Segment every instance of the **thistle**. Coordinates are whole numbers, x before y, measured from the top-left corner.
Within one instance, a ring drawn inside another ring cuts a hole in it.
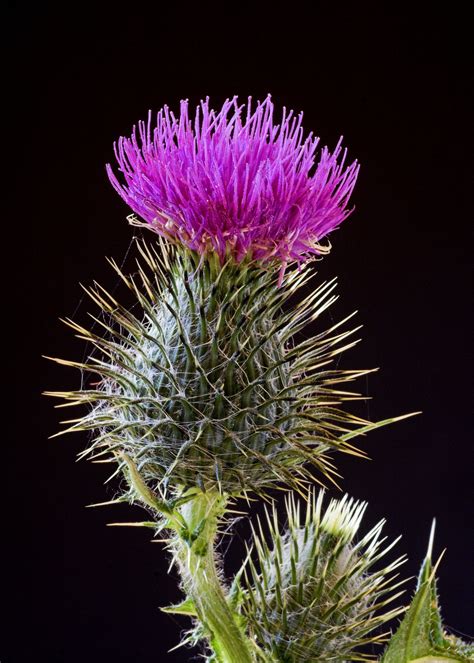
[[[355,343],[346,341],[356,330],[344,329],[345,319],[303,342],[296,335],[317,318],[335,301],[335,281],[319,285],[307,297],[298,299],[299,290],[313,277],[302,261],[323,250],[319,240],[349,214],[345,207],[358,170],[355,162],[344,170],[339,145],[332,155],[325,148],[312,176],[318,139],[302,136],[301,119],[285,113],[280,126],[273,124],[273,105],[269,97],[253,111],[248,103],[245,121],[235,98],[217,114],[205,102],[197,110],[194,126],[189,119],[187,102],[183,102],[178,120],[166,108],[159,112],[155,129],[141,123],[130,139],[121,139],[115,151],[127,185],[120,185],[109,165],[108,172],[115,187],[156,233],[172,241],[138,245],[141,256],[137,278],[123,274],[112,260],[115,269],[136,298],[139,310],[129,311],[99,286],[88,291],[109,323],[98,320],[103,336],[68,321],[75,331],[101,351],[84,364],[65,362],[99,376],[98,388],[55,394],[72,402],[93,405],[88,414],[72,422],[69,431],[94,430],[92,445],[82,454],[96,460],[111,453],[127,473],[130,460],[153,490],[172,497],[192,489],[218,491],[225,495],[260,493],[280,483],[296,488],[311,475],[310,466],[329,477],[335,472],[327,453],[334,449],[361,455],[349,439],[383,423],[372,424],[340,408],[342,402],[360,395],[336,388],[367,372],[337,370],[330,364],[337,355]]]
[[[360,649],[369,644],[378,644],[384,640],[379,628],[401,612],[401,608],[386,608],[404,592],[396,592],[401,584],[393,572],[405,561],[403,556],[380,568],[380,562],[397,541],[385,547],[381,532],[384,522],[380,522],[365,535],[356,540],[362,518],[367,505],[344,496],[343,500],[332,500],[322,514],[323,491],[316,497],[312,491],[304,507],[291,495],[286,501],[287,526],[282,529],[276,507],[266,511],[268,534],[264,534],[261,525],[253,534],[253,544],[257,552],[257,566],[249,556],[241,608],[248,621],[248,628],[264,651],[270,651],[274,662],[295,663],[323,661],[373,660]]]
[[[235,501],[253,494],[271,500],[271,489],[282,488],[306,495],[312,481],[336,482],[338,475],[331,456],[337,451],[363,457],[364,453],[352,444],[354,438],[402,417],[371,423],[350,412],[345,402],[363,398],[346,385],[369,371],[340,370],[333,361],[356,342],[346,319],[325,328],[321,317],[335,300],[335,280],[315,285],[311,262],[330,250],[326,238],[349,214],[348,202],[358,174],[357,162],[347,165],[340,141],[332,154],[326,147],[317,155],[318,139],[303,133],[302,118],[284,110],[279,124],[275,123],[271,98],[241,107],[235,97],[216,112],[202,101],[192,121],[184,101],[176,118],[167,107],[118,142],[115,149],[120,172],[107,167],[112,184],[132,209],[130,223],[153,230],[155,241],[137,242],[137,270],[130,275],[110,261],[123,284],[134,294],[135,306],[127,307],[98,284],[86,291],[98,308],[90,331],[70,319],[65,322],[90,343],[91,353],[85,362],[54,360],[77,368],[87,376],[81,389],[50,394],[67,401],[59,406],[86,405],[88,411],[68,421],[64,432],[89,431],[90,444],[79,456],[114,465],[113,475],[124,477],[119,495],[112,503],[139,502],[152,516],[140,525],[165,533],[165,543],[181,575],[184,603],[165,609],[196,619],[186,642],[201,643],[211,662],[248,663],[256,661],[362,660],[359,646],[379,639],[372,632],[398,611],[377,612],[389,602],[385,596],[393,585],[389,576],[400,560],[379,571],[369,571],[380,556],[379,525],[357,544],[354,539],[364,506],[347,500],[331,503],[321,518],[321,499],[310,498],[304,524],[293,496],[288,497],[289,531],[279,536],[276,515],[271,518],[272,548],[254,534],[261,570],[248,563],[246,585],[239,574],[228,589],[215,550],[224,523],[228,523]],[[309,323],[319,325],[314,337],[307,333]],[[270,616],[265,611],[266,601],[273,607]]]

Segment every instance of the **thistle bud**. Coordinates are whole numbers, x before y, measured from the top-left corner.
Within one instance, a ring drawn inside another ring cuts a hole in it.
[[[342,662],[350,660],[368,660],[361,647],[382,641],[381,626],[401,612],[400,608],[386,609],[387,605],[402,593],[395,590],[400,586],[393,572],[405,561],[403,556],[384,566],[374,567],[395,543],[383,548],[384,539],[379,538],[384,520],[379,523],[363,537],[356,539],[366,504],[345,497],[341,500],[333,500],[322,514],[323,491],[317,498],[312,493],[304,509],[291,494],[286,503],[288,525],[281,530],[276,510],[267,513],[269,536],[265,536],[261,526],[258,533],[254,531],[253,541],[258,559],[256,564],[249,558],[244,574],[242,610],[247,619],[249,629],[257,643],[263,650],[271,653],[275,662],[298,663],[321,661]]]

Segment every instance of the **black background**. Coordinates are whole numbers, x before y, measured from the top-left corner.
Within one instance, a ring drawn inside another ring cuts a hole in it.
[[[15,180],[5,193],[14,203],[3,219],[4,306],[6,338],[2,353],[5,387],[16,403],[5,407],[3,490],[3,616],[0,656],[1,663],[117,663],[191,660],[191,652],[182,650],[166,655],[185,627],[157,609],[178,598],[175,575],[168,576],[165,555],[145,531],[105,527],[106,522],[132,519],[141,512],[125,506],[87,511],[84,505],[114,497],[102,466],[73,462],[86,441],[78,436],[47,440],[57,430],[61,412],[39,394],[44,389],[76,388],[79,376],[41,360],[40,354],[81,358],[84,348],[57,320],[68,315],[85,324],[91,306],[83,299],[78,283],[95,279],[112,289],[117,282],[103,256],[125,257],[134,231],[125,223],[127,209],[108,183],[103,165],[113,158],[112,142],[152,109],[187,98],[194,104],[208,94],[216,107],[229,95],[263,97],[270,91],[277,105],[305,111],[305,126],[333,148],[341,132],[350,152],[363,165],[354,198],[357,210],[331,238],[334,250],[318,267],[321,279],[339,275],[341,298],[331,314],[338,318],[358,308],[364,341],[341,360],[347,368],[381,366],[360,388],[374,396],[363,412],[376,419],[420,409],[423,415],[372,434],[364,444],[373,461],[338,458],[345,490],[370,502],[366,526],[385,516],[388,536],[404,535],[397,551],[410,555],[404,574],[416,574],[425,549],[432,516],[438,519],[435,554],[448,547],[440,569],[439,586],[445,623],[463,633],[470,630],[470,440],[470,216],[468,124],[468,39],[455,2],[446,11],[419,4],[417,13],[409,6],[357,2],[349,9],[338,3],[231,4],[214,7],[201,3],[172,7],[139,1],[120,8],[115,4],[12,4],[4,25],[6,71],[12,85],[4,106],[12,116],[3,127],[3,160]],[[246,526],[242,521],[229,554],[229,571],[236,567]]]

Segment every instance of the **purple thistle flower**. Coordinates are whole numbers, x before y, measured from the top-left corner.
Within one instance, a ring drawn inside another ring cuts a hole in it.
[[[125,183],[120,182],[108,163],[107,170],[112,185],[131,208],[157,233],[200,253],[216,251],[222,260],[230,253],[238,262],[247,257],[264,261],[278,258],[283,268],[290,261],[303,262],[307,257],[328,251],[319,242],[350,214],[347,205],[356,181],[359,167],[356,161],[345,168],[346,150],[342,151],[341,138],[332,154],[324,146],[316,163],[316,151],[320,139],[311,135],[303,136],[302,117],[284,109],[280,124],[274,123],[274,106],[269,96],[253,110],[250,97],[246,106],[238,104],[237,97],[226,101],[219,113],[210,108],[208,98],[197,107],[194,119],[189,118],[188,101],[181,101],[178,119],[166,106],[158,112],[155,127],[150,112],[146,123],[141,120],[130,138],[120,138],[114,148]]]

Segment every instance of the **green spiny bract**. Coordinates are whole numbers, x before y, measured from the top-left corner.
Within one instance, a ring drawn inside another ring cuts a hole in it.
[[[310,269],[288,268],[280,288],[279,264],[265,268],[250,262],[221,264],[216,256],[201,257],[184,249],[168,247],[161,241],[159,250],[142,243],[138,245],[145,267],[139,265],[137,277],[124,275],[115,263],[111,262],[139,303],[131,312],[98,285],[87,292],[102,311],[92,332],[68,320],[79,336],[90,341],[100,353],[92,354],[86,363],[57,361],[100,376],[93,387],[77,391],[52,393],[75,404],[89,403],[90,411],[79,419],[70,420],[68,431],[90,430],[94,435],[91,445],[81,454],[92,459],[115,459],[126,473],[127,458],[135,465],[144,481],[162,494],[194,488],[238,494],[251,490],[259,493],[280,482],[297,488],[310,473],[311,464],[327,476],[334,472],[326,453],[334,448],[358,454],[347,440],[389,421],[371,424],[339,408],[341,401],[355,398],[359,395],[335,389],[334,385],[352,380],[367,371],[340,371],[331,367],[332,358],[354,343],[342,343],[353,331],[338,331],[343,321],[309,339],[296,343],[295,336],[311,321],[316,319],[334,300],[335,281],[324,283],[294,305],[294,295],[312,276]],[[291,300],[287,311],[283,306]]]
[[[244,574],[242,611],[248,621],[248,628],[259,646],[271,655],[274,663],[339,662],[373,659],[359,650],[365,645],[380,643],[385,636],[377,630],[402,610],[384,608],[402,592],[393,593],[401,583],[395,581],[394,571],[405,559],[401,557],[384,567],[374,570],[374,566],[396,542],[383,550],[380,535],[384,520],[379,523],[356,543],[355,539],[366,505],[345,497],[340,501],[332,500],[323,515],[321,511],[323,495],[322,490],[317,499],[311,494],[304,513],[292,494],[286,501],[288,525],[281,531],[276,510],[267,513],[269,537],[264,535],[261,525],[253,534],[253,541],[258,557],[257,565],[249,555]]]
[[[474,661],[474,645],[448,634],[444,629],[441,617],[436,584],[436,572],[439,561],[433,568],[432,559],[432,553],[435,523],[433,523],[427,555],[424,561],[419,575],[416,593],[398,629],[391,639],[381,659],[382,663],[432,662],[461,663],[468,663]]]

